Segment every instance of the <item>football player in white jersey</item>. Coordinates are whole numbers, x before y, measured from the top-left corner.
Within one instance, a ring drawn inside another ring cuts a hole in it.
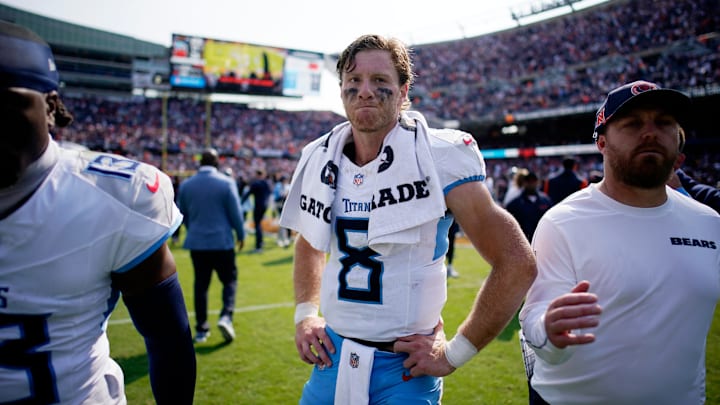
[[[430,129],[420,114],[408,111],[408,93],[413,77],[409,51],[400,41],[367,34],[357,39],[343,52],[337,64],[342,99],[349,120],[304,148],[281,219],[281,225],[298,231],[294,267],[296,346],[302,361],[316,365],[303,392],[301,404],[376,403],[439,403],[442,392],[442,378],[462,365],[499,334],[515,314],[536,273],[532,250],[514,219],[494,202],[484,183],[485,163],[472,136],[461,131]],[[448,229],[454,217],[492,269],[470,314],[450,342],[446,342],[440,314],[446,299],[446,270],[444,262]]]
[[[604,177],[602,181],[573,194],[549,210],[540,221],[533,239],[538,265],[538,276],[519,315],[524,338],[536,357],[530,383],[530,404],[701,404],[705,402],[705,361],[706,339],[720,294],[720,217],[713,209],[665,186],[681,151],[680,123],[686,121],[691,102],[683,93],[641,80],[621,86],[610,92],[597,114],[595,132],[597,146],[604,159]]]
[[[59,79],[50,47],[37,35],[21,26],[0,21],[0,121],[3,125],[0,149],[0,403],[75,404],[126,404],[123,371],[110,357],[106,328],[108,318],[121,294],[136,327],[146,340],[151,384],[157,404],[190,404],[193,400],[196,371],[195,357],[185,304],[177,277],[174,261],[165,241],[181,223],[181,216],[173,201],[173,189],[169,178],[154,167],[113,155],[62,149],[49,135],[53,128],[65,126],[72,121],[57,93]]]

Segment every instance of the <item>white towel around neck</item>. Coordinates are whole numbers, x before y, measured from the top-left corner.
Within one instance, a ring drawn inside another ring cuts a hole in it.
[[[368,242],[370,247],[386,243],[415,244],[420,238],[418,226],[445,215],[446,207],[442,187],[433,162],[427,124],[422,116],[415,112],[403,112],[399,123],[384,139],[379,158],[384,160],[380,165],[373,198],[376,203],[381,201],[378,192],[388,188],[395,191],[400,187],[419,181],[426,183],[420,188],[429,194],[423,198],[413,198],[405,202],[374,207],[370,213],[368,227]],[[291,187],[280,221],[281,226],[296,230],[316,249],[328,252],[331,230],[331,207],[334,200],[340,161],[344,147],[348,141],[352,130],[348,121],[338,125],[329,133],[306,145],[293,177]]]

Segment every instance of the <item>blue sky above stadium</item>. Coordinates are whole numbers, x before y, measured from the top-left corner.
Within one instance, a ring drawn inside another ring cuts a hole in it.
[[[279,0],[267,2],[259,1],[254,2],[223,0],[1,0],[4,4],[38,14],[169,46],[172,32],[263,45],[331,53],[337,53],[360,34],[375,33],[397,37],[410,45],[429,43],[474,36],[515,26],[510,11],[523,14],[538,6],[558,0],[484,0],[478,1],[456,0],[415,0],[411,2],[396,0],[365,0],[361,2],[338,2],[334,0]],[[573,6],[578,9],[603,2],[608,0],[583,0]],[[541,18],[570,11],[567,6],[552,13],[543,13]],[[528,18],[521,21],[528,23],[533,21]]]

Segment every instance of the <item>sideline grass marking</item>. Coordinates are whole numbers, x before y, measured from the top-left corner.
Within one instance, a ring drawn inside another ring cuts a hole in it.
[[[235,312],[241,313],[261,311],[264,310],[280,308],[291,307],[295,304],[291,302],[286,302],[284,303],[267,304],[259,305],[255,305],[235,308]],[[111,318],[108,322],[108,325],[116,325],[132,323],[132,320],[129,318],[117,319],[112,319],[112,315]],[[208,313],[210,315],[215,315],[219,314],[220,310],[209,310]],[[195,317],[195,312],[189,312],[188,315],[190,317]]]

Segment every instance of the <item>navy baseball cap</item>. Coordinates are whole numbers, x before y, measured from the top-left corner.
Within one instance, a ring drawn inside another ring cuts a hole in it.
[[[0,74],[0,88],[19,87],[31,89],[44,93],[59,89],[59,76],[50,46],[34,32],[22,26],[4,21],[0,21]]]
[[[689,97],[680,91],[664,88],[662,88],[657,84],[641,80],[629,83],[615,89],[609,92],[606,99],[597,112],[593,136],[593,139],[597,140],[599,134],[603,132],[607,123],[617,112],[633,107],[644,105],[661,106],[674,116],[678,122],[683,122],[690,109],[691,101]]]

